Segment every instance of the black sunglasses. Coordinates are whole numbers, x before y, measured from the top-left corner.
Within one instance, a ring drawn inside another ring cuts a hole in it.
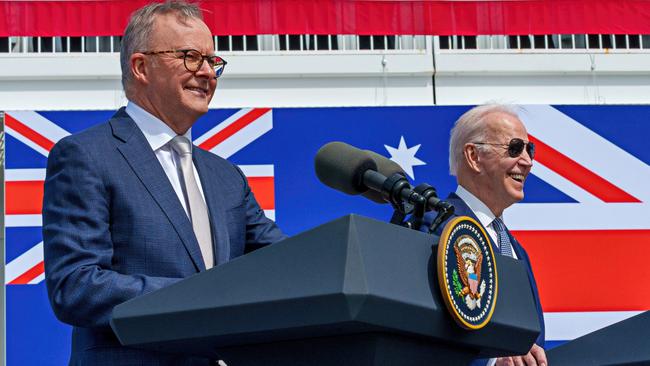
[[[525,148],[527,152],[531,159],[534,159],[535,151],[535,146],[533,142],[526,142],[519,138],[512,138],[508,144],[504,144],[481,142],[473,142],[473,144],[480,145],[484,145],[497,146],[507,148],[509,156],[515,158],[521,155]]]

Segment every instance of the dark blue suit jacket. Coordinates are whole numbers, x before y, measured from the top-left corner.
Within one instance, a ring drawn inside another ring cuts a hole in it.
[[[536,342],[540,347],[544,347],[545,337],[545,330],[543,313],[538,293],[538,290],[529,258],[525,250],[512,234],[508,230],[508,235],[512,244],[514,252],[519,260],[523,263],[526,268],[533,296],[535,302],[541,330]],[[455,209],[454,215],[438,227],[435,234],[440,236],[447,221],[458,216],[468,216],[474,219],[480,224],[480,222],[474,213],[460,197],[453,192],[447,197],[446,201],[453,205]],[[423,225],[423,229],[427,229],[436,216],[436,212],[430,212],[425,215]],[[499,248],[492,242],[491,238],[489,238],[495,252],[499,254]]]
[[[74,326],[70,364],[105,365],[205,365],[210,361],[147,352],[120,346],[109,325],[113,307],[127,300],[172,284],[206,269],[190,222],[162,167],[141,131],[124,110],[120,109],[108,122],[63,139],[54,146],[49,155],[44,195],[43,228],[46,282],[50,301],[55,314],[62,321]],[[210,217],[216,263],[224,263],[249,251],[285,238],[274,222],[266,218],[257,203],[242,172],[234,165],[213,154],[195,147],[193,151],[193,160],[199,174]]]

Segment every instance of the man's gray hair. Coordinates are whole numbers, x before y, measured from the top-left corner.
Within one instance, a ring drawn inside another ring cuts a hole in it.
[[[449,154],[449,171],[451,175],[456,176],[460,165],[464,158],[464,145],[469,142],[484,142],[487,137],[487,130],[485,127],[487,116],[493,113],[504,113],[518,118],[519,107],[508,105],[491,103],[483,105],[477,106],[464,113],[455,123],[450,133]],[[476,145],[479,149],[484,147],[484,145]]]
[[[163,15],[171,13],[175,13],[180,19],[185,20],[192,17],[203,21],[203,17],[200,8],[195,4],[182,1],[169,1],[162,3],[153,3],[139,9],[132,14],[121,41],[120,60],[122,75],[122,85],[128,97],[129,93],[129,87],[132,80],[132,75],[130,65],[130,58],[133,53],[145,51],[151,51],[148,49],[154,22],[157,15]]]

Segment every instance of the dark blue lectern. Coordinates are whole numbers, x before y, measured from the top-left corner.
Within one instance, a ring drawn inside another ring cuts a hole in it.
[[[643,313],[581,337],[553,349],[547,352],[549,364],[553,366],[601,366],[606,365],[610,366],[619,365],[633,366],[650,365],[650,310]]]
[[[244,256],[168,287],[121,304],[114,308],[112,326],[123,345],[145,349],[205,356],[224,360],[233,366],[272,365],[339,365],[464,365],[476,357],[527,353],[540,331],[525,269],[514,259],[497,256],[499,287],[496,309],[490,323],[482,329],[474,331],[462,330],[449,316],[441,297],[436,276],[435,237],[364,217],[349,215]]]

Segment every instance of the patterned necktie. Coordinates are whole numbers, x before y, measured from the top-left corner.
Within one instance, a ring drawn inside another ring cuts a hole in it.
[[[506,256],[513,257],[512,247],[509,236],[507,232],[504,224],[501,219],[497,217],[492,223],[493,227],[497,233],[499,245],[500,254]]]
[[[202,196],[195,178],[192,160],[192,148],[191,143],[185,136],[177,136],[172,139],[171,144],[172,149],[180,156],[181,171],[182,175],[181,184],[183,188],[190,219],[192,223],[193,230],[199,245],[206,269],[214,267],[213,250],[210,223],[207,208]]]

